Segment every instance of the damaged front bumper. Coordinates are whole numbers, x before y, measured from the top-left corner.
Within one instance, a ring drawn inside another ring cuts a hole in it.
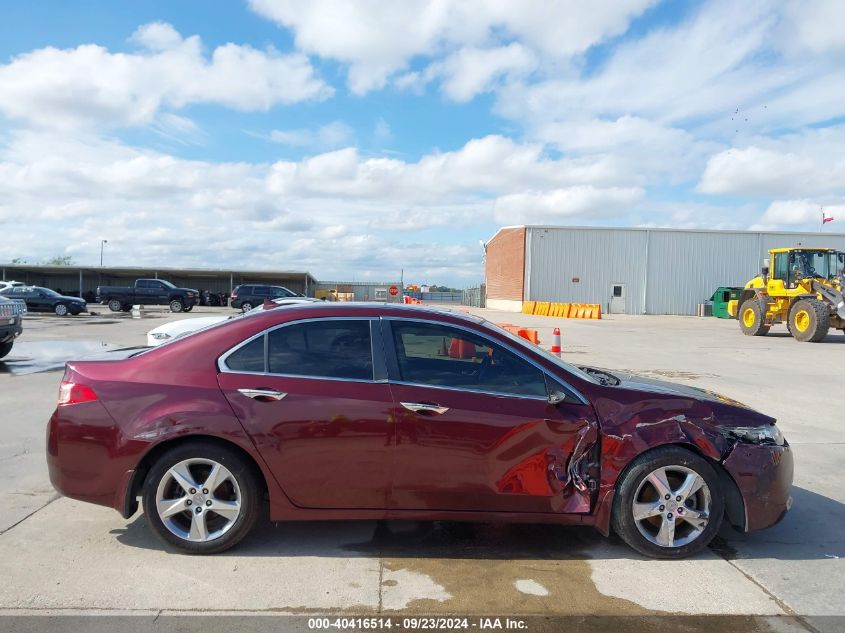
[[[744,525],[737,525],[746,532],[767,528],[779,522],[790,508],[792,503],[791,490],[793,479],[793,454],[787,441],[780,445],[737,442],[722,463],[725,469],[737,485],[744,502]]]

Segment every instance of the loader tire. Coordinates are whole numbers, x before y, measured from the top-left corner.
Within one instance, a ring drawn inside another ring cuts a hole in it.
[[[770,327],[765,323],[766,305],[761,299],[755,297],[748,299],[742,303],[738,313],[738,318],[740,326],[744,334],[750,336],[764,336],[769,333]]]
[[[789,314],[789,329],[793,337],[800,342],[821,342],[827,335],[830,328],[830,311],[827,304],[816,299],[801,299],[793,304]]]

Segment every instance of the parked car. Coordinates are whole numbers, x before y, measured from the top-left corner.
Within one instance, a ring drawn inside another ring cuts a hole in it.
[[[240,309],[245,312],[250,310],[254,307],[262,304],[266,298],[267,299],[300,297],[304,296],[294,292],[286,287],[280,286],[249,284],[238,285],[232,292],[230,304],[233,308]]]
[[[244,538],[268,504],[270,520],[387,519],[545,522],[593,526],[606,535],[613,530],[637,551],[653,557],[680,558],[700,552],[717,533],[724,517],[741,531],[757,530],[778,522],[790,508],[793,453],[772,418],[708,391],[594,368],[578,368],[478,317],[414,306],[317,302],[238,317],[125,360],[68,362],[48,431],[47,457],[52,484],[65,496],[116,508],[126,519],[136,513],[140,496],[149,527],[167,544],[192,553],[222,552]]]
[[[16,338],[22,334],[22,317],[26,312],[26,306],[24,302],[11,299],[0,294],[0,360],[11,352]]]
[[[190,334],[205,328],[242,315],[233,315],[225,316],[218,315],[206,317],[188,318],[163,324],[147,332],[147,346],[153,347]],[[303,303],[313,302],[318,300],[304,297],[276,299],[271,302],[277,306],[295,305]],[[252,309],[248,314],[255,311],[265,310],[264,303]]]
[[[14,286],[0,291],[6,297],[23,301],[26,305],[27,311],[36,312],[54,312],[57,316],[78,315],[88,311],[86,302],[78,297],[66,296],[48,288],[33,286]]]
[[[8,288],[19,286],[23,286],[26,285],[22,282],[10,280],[9,281],[3,280],[5,281],[0,281],[0,291],[4,290]]]
[[[199,291],[195,289],[177,287],[168,281],[157,279],[138,279],[133,286],[128,287],[114,286],[101,286],[97,288],[97,302],[107,305],[112,312],[130,311],[132,305],[168,305],[172,312],[190,312],[199,301]]]

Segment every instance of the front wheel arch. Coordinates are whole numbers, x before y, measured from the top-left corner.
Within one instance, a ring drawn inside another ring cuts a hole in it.
[[[248,463],[252,466],[256,480],[259,484],[261,497],[266,503],[269,488],[265,474],[252,455],[237,444],[215,436],[209,435],[195,434],[166,440],[152,447],[143,457],[136,467],[133,477],[127,486],[123,507],[121,514],[126,520],[137,512],[139,505],[138,500],[151,467],[163,454],[172,449],[179,446],[198,442],[216,444],[222,447],[237,452]]]
[[[706,460],[715,470],[719,478],[725,499],[725,516],[732,527],[741,532],[745,532],[747,524],[745,502],[737,484],[731,475],[724,467],[722,463],[706,453],[697,444],[675,442],[652,447],[643,454],[665,447],[678,447],[689,451]],[[635,455],[622,470],[613,485],[614,497],[623,478],[630,468],[632,463],[639,455]]]

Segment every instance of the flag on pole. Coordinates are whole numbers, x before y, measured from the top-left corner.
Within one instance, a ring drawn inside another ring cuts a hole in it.
[[[823,219],[823,224],[834,221],[834,217],[830,216],[825,216]]]

